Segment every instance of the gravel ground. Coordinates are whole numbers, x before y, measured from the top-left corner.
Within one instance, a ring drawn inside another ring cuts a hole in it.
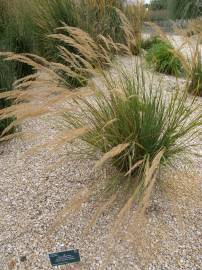
[[[201,250],[202,246],[201,227],[202,222],[201,217],[202,212],[201,197],[201,158],[193,159],[193,164],[180,163],[177,170],[168,169],[162,173],[160,182],[156,187],[151,199],[151,203],[139,228],[134,217],[135,205],[125,223],[121,228],[120,237],[116,237],[114,246],[110,237],[116,215],[121,206],[118,202],[106,210],[97,221],[93,228],[86,233],[84,231],[95,210],[99,199],[98,194],[93,195],[87,202],[82,202],[79,210],[74,213],[67,212],[61,217],[61,212],[73,199],[76,194],[92,183],[98,183],[102,187],[106,178],[113,174],[114,169],[107,165],[104,169],[97,171],[93,170],[95,160],[84,159],[76,159],[71,151],[83,145],[79,140],[72,145],[60,147],[58,151],[52,152],[44,151],[34,154],[21,155],[33,146],[44,141],[49,137],[53,137],[57,131],[57,123],[58,119],[45,117],[39,119],[31,120],[23,125],[23,131],[38,131],[42,135],[36,140],[26,141],[19,138],[15,138],[9,142],[5,142],[0,145],[0,195],[1,199],[0,214],[1,218],[0,223],[0,269],[5,270],[17,269],[22,270],[48,270],[52,269],[48,259],[48,253],[74,248],[79,249],[81,256],[81,264],[77,265],[73,269],[99,269],[107,257],[109,250],[113,250],[110,259],[104,269],[129,270],[139,269],[144,270],[170,270],[181,269],[200,270],[202,263]],[[172,77],[164,76],[164,84],[167,90],[171,92],[175,84]],[[54,170],[50,170],[50,166],[61,158],[65,160]],[[50,229],[60,216],[61,223],[52,233]],[[133,224],[129,227],[133,237],[129,237],[124,234],[127,224]],[[131,67],[129,58],[123,58],[122,61],[129,70]],[[60,269],[72,269],[66,266]]]

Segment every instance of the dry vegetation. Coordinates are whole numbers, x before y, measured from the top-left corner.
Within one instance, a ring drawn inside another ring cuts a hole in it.
[[[132,219],[131,224],[126,229],[126,238],[135,239],[139,228],[144,222],[144,216],[150,204],[150,198],[155,187],[162,184],[159,172],[183,160],[197,153],[200,142],[202,119],[202,111],[196,95],[201,95],[202,78],[200,45],[201,33],[197,23],[191,22],[189,26],[194,35],[187,37],[187,30],[175,29],[184,39],[184,44],[192,48],[190,59],[172,45],[164,33],[158,27],[154,27],[160,41],[155,44],[150,43],[148,53],[154,53],[150,60],[152,66],[157,63],[160,67],[156,71],[177,76],[183,71],[185,82],[183,86],[176,79],[175,88],[171,94],[165,92],[163,84],[157,81],[156,74],[146,70],[143,58],[141,29],[146,15],[145,7],[141,4],[126,7],[116,1],[100,1],[98,6],[96,1],[82,1],[88,14],[81,30],[81,21],[84,17],[78,19],[82,12],[74,1],[61,1],[60,6],[56,0],[48,4],[43,0],[35,12],[36,1],[24,2],[23,7],[33,7],[33,18],[21,18],[22,12],[16,5],[12,11],[16,17],[6,25],[7,15],[0,20],[2,36],[1,42],[2,50],[0,54],[2,66],[0,81],[0,99],[3,103],[0,111],[1,141],[6,141],[15,136],[30,137],[25,131],[20,131],[20,126],[34,118],[64,116],[59,126],[59,130],[42,144],[34,145],[26,154],[37,155],[37,152],[49,150],[51,154],[62,146],[79,141],[86,142],[74,154],[81,158],[98,157],[93,170],[97,170],[108,163],[116,168],[114,175],[110,175],[102,187],[97,183],[91,183],[76,195],[55,219],[48,231],[48,238],[63,224],[68,213],[79,209],[98,192],[100,201],[94,214],[86,229],[87,233],[107,209],[119,202],[119,209],[115,216],[108,242],[112,245],[103,267],[109,262],[118,235],[125,224],[125,220]],[[131,72],[123,68],[118,55],[127,55],[130,59],[135,55],[140,55],[130,67]],[[20,32],[10,29],[16,21],[23,24],[16,26]],[[9,12],[4,2],[2,4],[0,11]],[[62,160],[56,160],[56,168],[61,166]],[[11,79],[6,71],[10,66]],[[24,11],[22,17],[30,16]],[[96,20],[97,25],[92,25],[92,20]],[[35,18],[41,18],[37,24]],[[43,131],[36,135],[42,136]],[[137,207],[134,212],[134,203]]]

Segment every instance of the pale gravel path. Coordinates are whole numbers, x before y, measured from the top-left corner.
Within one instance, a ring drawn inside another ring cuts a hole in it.
[[[47,235],[47,230],[57,217],[59,212],[76,193],[90,183],[97,181],[102,183],[106,174],[110,175],[112,170],[110,166],[97,173],[92,169],[95,162],[87,159],[81,160],[74,160],[70,146],[63,147],[56,153],[51,154],[46,151],[35,155],[29,155],[23,158],[21,154],[37,142],[27,142],[20,139],[15,139],[0,145],[0,195],[1,199],[0,214],[0,269],[39,270],[52,270],[47,257],[48,252],[60,251],[64,249],[79,248],[81,254],[82,262],[76,269],[97,269],[107,255],[106,240],[109,234],[109,229],[119,208],[118,204],[106,211],[87,235],[83,236],[82,231],[88,223],[96,205],[97,197],[93,197],[88,203],[84,203],[80,211],[74,215],[68,214],[63,223],[48,240]],[[106,269],[127,270],[139,269],[144,270],[173,270],[177,269],[192,270],[200,270],[202,263],[200,248],[202,248],[201,225],[202,224],[201,215],[202,210],[200,202],[201,190],[201,160],[197,158],[191,166],[179,164],[179,173],[172,173],[168,171],[162,175],[162,183],[155,190],[151,205],[146,216],[147,224],[142,232],[134,232],[139,236],[134,243],[121,240],[117,241],[114,250],[113,255]],[[55,119],[42,118],[30,121],[23,126],[23,130],[30,131],[36,130],[41,131],[41,137],[38,141],[43,141],[48,135],[53,136],[57,130],[55,126]],[[64,156],[65,160],[56,171],[50,172],[46,168],[59,158]],[[170,91],[175,86],[172,77],[166,76],[164,86]],[[130,61],[127,57],[122,61],[130,71]]]

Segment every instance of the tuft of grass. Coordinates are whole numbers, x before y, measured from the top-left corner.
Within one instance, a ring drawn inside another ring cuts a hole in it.
[[[125,175],[125,179],[130,176],[132,186],[138,183],[138,189],[144,189],[145,171],[151,165],[153,160],[161,153],[160,164],[171,164],[173,159],[178,157],[183,153],[189,153],[193,140],[197,133],[196,129],[201,126],[202,114],[198,110],[194,102],[189,102],[187,93],[177,90],[172,96],[168,97],[159,89],[155,89],[153,80],[147,85],[145,79],[145,73],[140,69],[136,67],[136,74],[129,75],[126,71],[121,71],[118,76],[118,82],[112,77],[107,76],[106,83],[107,93],[100,90],[96,91],[95,97],[90,100],[82,98],[76,101],[76,105],[82,111],[71,113],[65,113],[64,118],[70,127],[77,128],[88,127],[88,132],[84,134],[81,138],[90,145],[98,149],[103,153],[103,157],[96,165],[96,167],[110,159],[117,169]],[[122,181],[128,184],[128,181]]]
[[[193,95],[197,95],[202,96],[202,63],[201,56],[202,55],[198,54],[197,59],[193,66],[192,65],[191,72],[190,81],[191,81],[188,88],[189,92],[195,94]]]
[[[178,76],[182,73],[182,65],[178,55],[176,55],[174,47],[169,43],[165,41],[162,41],[155,44],[147,51],[146,58],[147,63],[151,66],[154,67],[155,71],[171,75]]]

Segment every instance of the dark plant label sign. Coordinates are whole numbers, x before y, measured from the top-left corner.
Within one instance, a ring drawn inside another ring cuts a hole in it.
[[[68,250],[70,251],[66,251],[55,253],[53,253],[49,254],[49,258],[52,266],[66,265],[67,264],[76,263],[80,262],[80,259],[79,250]]]

